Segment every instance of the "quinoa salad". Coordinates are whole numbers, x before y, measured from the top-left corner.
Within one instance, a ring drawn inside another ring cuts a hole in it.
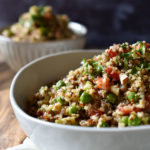
[[[139,41],[134,44],[130,45],[127,43],[119,44],[115,44],[107,49],[101,54],[89,59],[84,58],[81,62],[81,66],[75,70],[70,71],[65,77],[58,81],[53,83],[49,86],[42,86],[37,93],[29,99],[30,110],[29,108],[28,112],[29,114],[39,119],[60,124],[72,125],[90,127],[95,127],[99,128],[104,127],[122,127],[133,126],[146,125],[150,124],[150,51],[149,44],[144,41]]]
[[[29,12],[27,12],[21,15],[18,22],[10,26],[9,28],[2,31],[2,35],[9,37],[14,41],[18,41],[37,42],[41,41],[58,40],[72,38],[75,36],[72,31],[68,28],[69,19],[67,15],[56,15],[53,10],[51,6],[38,6],[34,5],[36,6],[32,6],[29,8]]]

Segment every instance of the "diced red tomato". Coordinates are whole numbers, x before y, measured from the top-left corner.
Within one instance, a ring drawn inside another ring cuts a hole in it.
[[[122,51],[124,52],[125,53],[129,52],[130,51],[126,49]]]
[[[91,111],[91,116],[96,115],[101,116],[102,114],[103,113],[99,110],[95,110]]]
[[[125,49],[123,49],[123,52],[126,53],[130,51],[128,47]]]
[[[107,67],[106,70],[106,72],[108,75],[112,73],[113,69],[112,67]]]
[[[122,115],[128,115],[133,111],[132,107],[128,106],[124,106],[126,107],[120,107],[119,110],[120,111],[124,114]]]
[[[111,79],[112,77],[113,81],[118,81],[119,80],[119,76],[120,72],[119,70],[115,70],[111,67],[107,67],[106,69],[106,73],[110,76]]]
[[[100,77],[95,80],[95,84],[98,86],[96,87],[104,90],[108,90],[110,87],[109,83],[110,85],[109,81],[109,78],[107,77]]]
[[[143,110],[142,108],[133,107],[135,108],[133,109],[135,112],[139,112]]]
[[[108,53],[110,58],[112,58],[116,56],[117,56],[117,52],[116,52],[111,49],[108,51]]]

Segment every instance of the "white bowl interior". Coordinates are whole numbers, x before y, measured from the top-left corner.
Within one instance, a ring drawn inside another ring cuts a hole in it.
[[[32,95],[36,92],[37,92],[39,88],[43,85],[46,85],[63,77],[71,70],[76,68],[81,65],[80,64],[80,63],[83,58],[90,58],[93,56],[98,54],[98,52],[84,51],[79,51],[81,52],[64,53],[60,55],[49,56],[44,57],[44,59],[40,59],[40,61],[36,60],[35,60],[33,64],[32,62],[19,71],[17,75],[17,79],[15,81],[13,91],[14,96],[17,103],[23,110],[25,110],[26,104],[26,100]]]

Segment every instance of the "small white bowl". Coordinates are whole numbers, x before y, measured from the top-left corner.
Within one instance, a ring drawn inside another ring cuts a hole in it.
[[[42,85],[46,85],[53,81],[55,81],[62,77],[66,74],[72,69],[74,69],[80,65],[80,61],[84,58],[89,58],[100,53],[96,51],[81,51],[75,52],[55,54],[39,58],[28,64],[24,67],[18,72],[13,80],[10,90],[10,97],[12,106],[17,117],[21,125],[25,132],[34,144],[41,150],[92,150],[150,150],[150,141],[149,143],[150,136],[150,125],[144,126],[135,127],[117,128],[102,128],[84,127],[64,125],[43,121],[32,117],[25,113],[26,108],[28,107],[26,104],[28,98],[36,92]]]
[[[76,37],[72,39],[68,39],[55,41],[39,42],[35,43],[23,42],[15,42],[11,39],[0,35],[0,49],[3,56],[5,60],[13,71],[17,71],[23,66],[33,60],[37,58],[45,55],[59,52],[76,49],[83,49],[85,45],[86,38],[87,32],[87,28],[84,26],[78,23],[74,22],[70,22],[69,24],[69,28],[75,33]]]

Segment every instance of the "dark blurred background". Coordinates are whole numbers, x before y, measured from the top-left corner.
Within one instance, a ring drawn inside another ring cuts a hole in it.
[[[56,13],[64,13],[68,14],[72,21],[76,21],[86,25],[89,30],[87,45],[87,48],[99,48],[106,47],[113,43],[117,43],[127,41],[131,43],[139,40],[143,40],[150,41],[150,0],[0,0],[0,27],[6,26],[16,21],[20,14],[28,10],[31,5],[52,5],[54,8]]]

